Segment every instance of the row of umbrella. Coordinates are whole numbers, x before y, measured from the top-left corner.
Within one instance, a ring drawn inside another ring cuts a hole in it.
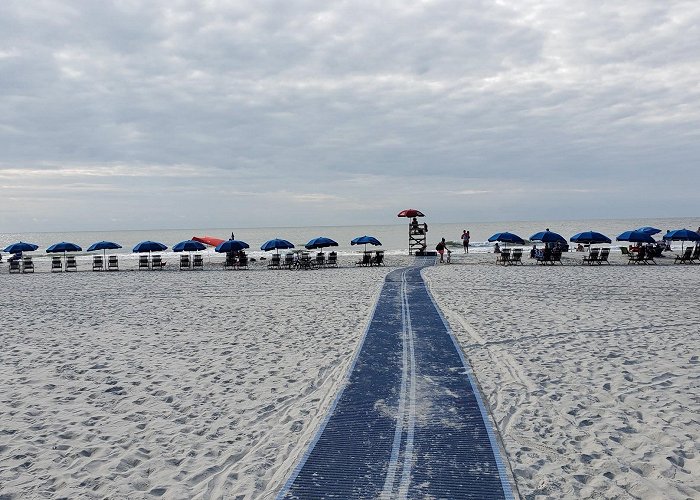
[[[231,239],[221,243],[215,247],[215,252],[224,253],[243,250],[250,247],[245,241]],[[191,240],[184,240],[171,247],[174,252],[190,252],[203,250],[207,248],[202,242]],[[148,240],[136,244],[133,248],[134,253],[165,251],[168,247],[162,243]],[[47,248],[46,253],[62,253],[83,251],[79,245],[68,242],[59,242]],[[295,245],[286,240],[277,238],[265,242],[260,249],[265,251],[295,248]],[[16,254],[18,253],[34,251],[38,249],[38,245],[19,241],[12,244],[3,249],[4,252]],[[311,240],[304,247],[308,249],[317,249],[338,246],[338,242],[326,237],[319,237]],[[88,252],[101,250],[105,252],[109,249],[119,249],[123,247],[117,243],[106,241],[101,241],[92,244],[87,250]],[[375,237],[364,235],[351,240],[351,245],[382,245]]]
[[[647,226],[633,230],[623,232],[615,239],[618,241],[626,241],[638,243],[656,243],[652,236],[661,232],[659,229]],[[586,245],[611,243],[611,239],[601,233],[592,231],[578,233],[570,238],[571,242],[584,244]],[[664,240],[671,241],[700,241],[700,236],[697,232],[686,229],[680,229],[678,230],[668,231],[663,237]],[[530,241],[539,241],[547,243],[555,243],[559,242],[563,244],[567,243],[566,239],[560,235],[551,231],[547,230],[536,233],[529,238]],[[488,240],[490,242],[497,242],[516,244],[521,245],[526,244],[524,240],[515,234],[507,232],[493,234]]]

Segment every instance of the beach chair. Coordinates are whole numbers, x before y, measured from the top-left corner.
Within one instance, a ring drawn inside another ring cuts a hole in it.
[[[118,261],[118,257],[115,255],[110,255],[108,258],[108,264],[107,268],[109,272],[113,270],[117,271],[119,270]]]
[[[307,252],[302,252],[300,257],[297,263],[297,268],[300,269],[304,269],[306,270],[311,269],[312,265],[311,264],[311,258],[309,253]]]
[[[318,252],[316,256],[315,263],[316,267],[321,267],[325,266],[326,259],[325,258],[325,254],[322,252]]]
[[[330,252],[329,254],[327,264],[326,262],[327,267],[338,267],[337,258],[337,253],[335,252]]]
[[[236,255],[232,252],[228,252],[227,254],[226,252],[226,259],[224,263],[224,269],[233,269],[236,267],[237,263]]]
[[[508,264],[514,265],[518,264],[523,265],[522,258],[522,254],[523,250],[518,248],[513,250],[509,260]]]
[[[692,255],[693,249],[692,247],[689,247],[685,249],[684,253],[680,255],[676,255],[674,260],[674,264],[682,264],[691,263],[690,259]]]
[[[365,252],[360,260],[355,262],[356,267],[357,266],[367,266],[371,265],[371,253],[367,252]]]
[[[281,267],[281,258],[279,254],[275,253],[276,254],[272,254],[270,263],[268,264],[268,268],[271,269],[280,269]]]
[[[629,248],[622,246],[624,247],[620,247],[620,250],[623,256],[628,256],[629,258],[630,253],[628,249]]]
[[[610,263],[608,259],[609,257],[610,252],[610,248],[606,247],[601,250],[598,258],[597,263],[599,265],[603,263],[610,265]]]
[[[51,266],[51,272],[61,272],[63,271],[63,267],[62,260],[60,256],[54,256],[52,257]]]
[[[139,270],[144,269],[149,269],[150,265],[148,255],[139,255],[139,261],[138,268]]]
[[[383,251],[376,251],[375,256],[372,258],[371,263],[373,265],[379,266],[383,265],[384,253]],[[448,253],[448,257],[449,259],[449,255]]]
[[[20,273],[21,271],[20,262],[21,264],[20,260],[13,259],[8,261],[9,265],[9,273]]]
[[[23,273],[27,273],[31,272],[34,273],[34,265],[31,256],[24,256],[22,259],[22,271]]]
[[[184,254],[180,256],[180,270],[185,269],[190,269],[190,259],[189,255]]]
[[[192,264],[192,270],[196,269],[203,270],[203,256],[200,254],[195,254],[193,255]]]
[[[77,271],[77,264],[75,256],[67,256],[66,259],[65,268],[66,273],[70,270]]]
[[[292,269],[294,262],[294,254],[292,253],[286,253],[284,257],[284,261],[282,265],[284,267],[288,269]]]
[[[536,264],[548,265],[549,263],[554,264],[552,257],[552,248],[546,247],[540,252],[536,253]]]
[[[700,259],[700,244],[699,244],[697,245],[696,245],[692,254],[690,258],[691,263],[695,263],[693,262]]]
[[[237,269],[244,269],[242,268],[248,269],[248,259],[247,255],[243,254],[242,253],[239,257],[237,265]]]
[[[598,257],[600,250],[597,248],[591,248],[588,256],[584,256],[583,259],[583,263],[586,263],[590,265],[598,262]]]
[[[96,255],[94,257],[93,255],[92,270],[95,271],[102,271],[104,268],[103,256]]]
[[[509,264],[510,260],[510,249],[503,249],[497,257],[497,263],[503,264],[504,266]]]
[[[166,264],[162,259],[161,255],[154,255],[152,256],[151,265],[151,269],[154,270],[162,270],[162,269]]]
[[[557,262],[563,265],[563,263],[561,259],[562,255],[562,251],[560,250],[554,250],[556,251],[552,251],[550,261],[552,265],[555,265]]]

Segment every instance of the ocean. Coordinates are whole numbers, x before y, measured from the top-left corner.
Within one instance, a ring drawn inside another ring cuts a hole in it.
[[[108,253],[118,253],[125,258],[132,253],[132,247],[140,241],[149,240],[158,241],[170,247],[193,236],[212,236],[227,240],[234,232],[236,239],[246,241],[250,246],[249,255],[253,257],[263,256],[267,253],[259,250],[262,243],[273,238],[287,239],[300,248],[310,239],[320,236],[326,236],[338,242],[340,247],[334,249],[341,255],[356,254],[364,248],[351,246],[350,241],[357,236],[370,235],[379,239],[387,255],[408,254],[408,219],[397,219],[397,223],[389,225],[334,226],[279,227],[257,228],[203,228],[99,231],[0,233],[0,249],[19,240],[39,245],[39,249],[32,255],[40,258],[48,246],[61,241],[68,241],[78,244],[85,250],[94,242],[105,240],[118,242],[123,248]],[[662,230],[662,234],[668,230],[686,228],[694,230],[700,226],[700,218],[616,219],[602,220],[540,221],[484,222],[480,223],[432,223],[429,218],[423,218],[418,221],[428,223],[428,250],[433,249],[437,243],[443,237],[461,250],[461,234],[464,229],[469,230],[471,237],[471,252],[492,252],[493,245],[486,240],[496,232],[508,231],[516,234],[527,240],[530,235],[548,228],[568,239],[578,232],[592,230],[600,232],[611,238],[615,247],[615,237],[624,231],[644,226],[652,226]],[[682,243],[674,241],[673,248],[680,248]],[[171,252],[167,251],[162,253],[166,258]],[[205,252],[213,253],[213,247]]]

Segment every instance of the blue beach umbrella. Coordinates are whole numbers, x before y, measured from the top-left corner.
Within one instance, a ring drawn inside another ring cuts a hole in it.
[[[189,252],[205,250],[206,246],[202,243],[197,241],[191,240],[186,240],[178,243],[172,247],[172,251],[177,252],[185,252],[183,251]]]
[[[38,245],[30,243],[22,242],[21,241],[16,243],[9,245],[3,249],[4,252],[14,254],[31,251],[34,251],[38,249]]]
[[[135,253],[149,252],[156,251],[165,251],[168,247],[160,242],[156,242],[147,240],[140,242],[133,247],[132,251]]]
[[[47,248],[46,253],[56,253],[75,252],[82,251],[82,248],[76,244],[68,242],[62,242],[51,245]]]
[[[225,253],[243,250],[244,249],[249,248],[249,246],[246,242],[239,240],[234,240],[230,239],[223,242],[216,246],[215,251],[219,253]]]
[[[338,246],[338,243],[331,239],[326,237],[320,237],[310,240],[305,246],[305,248],[310,249],[316,249],[334,246]]]
[[[101,241],[92,244],[87,250],[89,252],[103,250],[103,258],[107,259],[106,258],[106,249],[119,249],[123,247],[116,243],[109,241]]]
[[[650,234],[639,231],[633,230],[631,231],[626,231],[619,235],[616,239],[618,241],[626,241],[640,243],[655,243],[655,241]]]
[[[76,244],[68,242],[62,242],[51,245],[47,248],[46,253],[64,253],[64,266],[66,259],[66,252],[75,252],[82,251],[82,248]]]
[[[684,249],[684,241],[693,241],[697,242],[700,241],[700,234],[694,231],[686,229],[681,229],[677,230],[668,231],[663,237],[664,240],[671,241],[682,241],[682,252]]]
[[[279,254],[278,249],[290,249],[295,248],[294,244],[288,241],[283,239],[276,238],[267,241],[260,246],[261,250],[265,251],[276,250]]]
[[[376,246],[381,246],[381,242],[377,239],[375,237],[371,236],[364,235],[351,240],[351,245],[357,245],[364,244],[364,249],[365,253],[367,244],[370,244]]]
[[[567,244],[566,239],[557,233],[547,230],[533,234],[529,239],[532,241],[540,241],[546,243],[554,243],[559,242],[563,244]]]
[[[570,241],[576,243],[580,243],[589,245],[594,244],[606,243],[610,244],[611,242],[610,238],[600,233],[592,231],[588,231],[584,232],[578,233],[570,238]]]
[[[644,233],[645,233],[649,235],[653,235],[657,234],[661,232],[661,230],[650,226],[645,226],[639,228],[633,231],[636,231]]]
[[[679,241],[700,241],[700,234],[694,231],[686,229],[681,229],[677,230],[668,231],[663,237],[664,240]]]
[[[519,236],[509,232],[500,232],[491,236],[488,240],[490,242],[496,242],[496,241],[504,243],[509,243],[521,245],[525,245],[525,241]]]

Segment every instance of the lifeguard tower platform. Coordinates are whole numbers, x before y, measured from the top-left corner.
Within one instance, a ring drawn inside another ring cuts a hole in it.
[[[434,255],[434,252],[427,252],[427,236],[428,228],[425,222],[421,223],[417,222],[417,218],[426,216],[421,211],[414,209],[408,209],[400,211],[397,217],[405,217],[409,220],[408,227],[408,241],[409,255]]]

